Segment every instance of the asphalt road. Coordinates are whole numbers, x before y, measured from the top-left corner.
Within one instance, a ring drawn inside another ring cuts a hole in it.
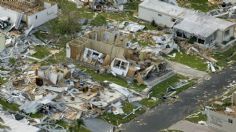
[[[232,66],[232,67],[226,69],[221,72],[212,75],[212,76],[210,80],[206,80],[196,86],[195,88],[191,88],[179,94],[180,100],[178,101],[173,104],[164,103],[154,108],[142,115],[138,117],[134,120],[126,124],[124,124],[124,131],[131,132],[157,132],[163,129],[167,128],[173,124],[183,119],[187,116],[192,113],[198,108],[205,102],[211,98],[215,96],[220,95],[225,91],[224,87],[234,80],[236,80],[236,66]]]

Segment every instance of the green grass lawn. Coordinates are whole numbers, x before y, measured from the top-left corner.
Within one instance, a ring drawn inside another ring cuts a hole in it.
[[[88,128],[82,127],[81,127],[79,131],[80,132],[90,132],[90,130],[86,129]]]
[[[44,33],[40,32],[42,31],[38,31],[34,33],[35,37],[41,40],[45,39],[46,37],[47,39],[48,34]]]
[[[63,50],[62,51],[58,53],[53,55],[46,60],[42,62],[41,61],[41,65],[48,65],[62,63],[66,61],[66,53],[65,49]]]
[[[196,80],[190,80],[188,84],[176,90],[176,94],[178,94],[184,91],[189,88],[194,86],[196,84]]]
[[[69,129],[70,125],[71,124],[69,124],[66,122],[62,120],[60,120],[55,123],[67,129]],[[88,130],[85,126],[81,124],[81,125],[78,131],[79,132],[90,132],[90,130]],[[75,130],[70,130],[72,131],[69,130],[69,132],[78,132]]]
[[[151,94],[152,97],[156,97],[158,98],[162,97],[163,94],[165,94],[166,90],[168,87],[173,85],[178,82],[182,79],[186,79],[186,78],[180,75],[175,75],[166,80],[160,83],[155,86],[154,87]]]
[[[131,0],[126,4],[124,6],[126,10],[138,11],[138,7],[141,2],[138,0]]]
[[[90,25],[91,24],[93,26],[103,26],[107,24],[106,17],[103,16],[99,14],[91,21]]]
[[[141,104],[146,107],[148,108],[152,108],[163,102],[163,101],[157,98],[156,99],[158,100],[154,100],[150,98],[146,98],[142,100],[141,99],[140,104]]]
[[[207,120],[207,116],[201,112],[197,112],[199,113],[196,113],[189,117],[186,117],[186,121],[187,120],[194,123],[198,123],[198,121],[206,121]]]
[[[160,99],[165,93],[168,87],[172,86],[178,82],[183,79],[187,79],[187,78],[180,75],[174,75],[174,76],[164,81],[159,84],[156,85],[153,89],[151,94],[150,95],[151,97],[155,97],[157,99],[155,100],[151,99],[153,98],[147,98],[140,101],[141,104],[149,108],[152,108],[163,102],[164,101]],[[188,84],[176,90],[176,94],[178,94],[187,89],[191,87],[195,84],[194,80],[190,80]]]
[[[28,115],[32,118],[40,118],[44,117],[44,114],[40,113],[37,113],[33,114]]]
[[[2,106],[4,110],[18,111],[19,111],[19,105],[12,103],[10,103],[3,99],[0,99],[0,103]]]
[[[35,46],[35,51],[37,52],[32,55],[32,56],[39,59],[42,59],[46,57],[50,54],[50,52],[48,48],[49,47],[41,46]]]
[[[213,54],[213,58],[214,58],[218,61],[217,64],[217,65],[221,66],[225,66],[229,63],[228,62],[232,61],[236,61],[236,46],[234,46],[232,47],[227,50],[223,52],[217,52]]]
[[[50,0],[57,2],[59,7],[61,10],[60,14],[58,18],[52,20],[45,24],[50,30],[51,34],[52,35],[56,36],[59,35],[63,36],[64,35],[72,35],[80,31],[81,24],[80,26],[79,20],[82,16],[82,13],[86,12],[78,9],[75,3],[69,1],[63,0]],[[86,14],[86,15],[83,16],[89,16],[91,15]]]
[[[176,52],[176,57],[174,58],[167,57],[172,61],[176,61],[175,62],[181,63],[188,66],[201,71],[206,71],[207,69],[207,65],[205,61],[198,56],[194,55],[188,55],[184,53],[178,52],[177,54]]]
[[[7,80],[4,80],[4,78],[0,77],[0,86],[4,84],[4,82],[5,84]]]
[[[78,9],[78,14],[80,18],[83,18],[92,19],[95,13],[91,10],[87,8],[83,7],[83,8]]]
[[[180,0],[182,1],[178,0],[180,1],[178,2],[180,5],[181,6],[194,9],[194,10],[198,10],[203,12],[207,12],[217,7],[217,5],[213,5],[208,2],[208,0]]]
[[[101,117],[101,118],[114,125],[118,125],[117,126],[120,124],[126,123],[132,120],[139,115],[140,115],[146,111],[142,108],[138,110],[134,113],[136,114],[131,114],[131,115],[124,119],[122,118],[126,116],[124,115],[115,115],[112,113],[105,112]],[[131,103],[125,102],[123,102],[123,110],[125,114],[128,114],[132,112],[133,110],[134,108],[135,110],[135,105],[134,107]]]
[[[134,21],[134,22],[138,20],[134,17],[133,16],[134,13],[129,11],[127,12],[105,12],[99,13],[107,19],[108,20],[110,20],[121,21],[119,22],[124,21]]]

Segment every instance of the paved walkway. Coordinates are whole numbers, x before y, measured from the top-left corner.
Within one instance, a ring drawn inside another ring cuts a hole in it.
[[[176,73],[186,76],[187,76],[191,78],[208,78],[210,77],[207,72],[197,70],[190,67],[176,62],[170,61],[168,61],[168,62]]]

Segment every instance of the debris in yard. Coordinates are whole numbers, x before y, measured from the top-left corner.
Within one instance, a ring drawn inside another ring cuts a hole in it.
[[[123,34],[123,33],[113,29],[103,29],[99,29],[94,30],[83,36],[71,41],[71,42],[67,43],[67,57],[79,61],[83,65],[88,66],[100,72],[106,71],[111,73],[115,76],[121,76],[133,80],[133,79],[137,80],[139,84],[145,84],[154,86],[157,81],[154,81],[162,76],[166,75],[172,71],[168,66],[168,65],[164,60],[159,57],[154,48],[140,48],[137,44],[129,42],[129,35]],[[164,52],[166,48],[162,50]],[[174,49],[170,47],[169,49]]]
[[[215,9],[209,12],[209,14],[215,17],[223,18],[227,18],[234,19],[236,18],[236,10],[235,3],[233,4],[227,4],[223,6],[218,9]]]
[[[219,69],[217,60],[213,59],[211,55],[217,45],[232,43],[236,39],[233,37],[235,24],[218,19],[222,14],[227,13],[226,18],[234,18],[236,13],[234,5],[226,5],[218,10],[206,14],[179,7],[175,0],[147,0],[143,1],[113,0],[76,0],[45,2],[38,0],[18,0],[14,1],[0,1],[0,113],[0,117],[15,123],[0,122],[0,125],[12,126],[20,124],[22,131],[34,131],[65,132],[74,128],[77,132],[84,120],[91,118],[101,118],[117,125],[125,123],[142,113],[147,109],[156,105],[167,99],[167,104],[173,103],[180,100],[177,94],[193,84],[192,80],[182,77],[172,79],[158,89],[160,83],[179,72],[173,67],[179,63],[171,62],[189,55],[197,55],[199,60],[206,62],[209,70],[215,72]],[[220,107],[225,106],[225,100],[229,100],[230,89],[235,86],[236,82],[230,82],[230,86],[226,86],[227,91],[221,101],[214,103]],[[220,111],[230,115],[235,112],[233,107],[228,106]],[[202,73],[180,64],[179,70]],[[195,64],[195,59],[183,60]],[[235,94],[232,98],[232,105],[236,103]],[[147,125],[141,119],[139,125]],[[204,97],[208,97],[211,93],[204,93]],[[148,24],[144,19],[150,19]],[[204,28],[197,28],[200,24]],[[230,58],[235,58],[232,53]],[[197,118],[200,115],[192,115]],[[202,67],[206,68],[205,62]],[[153,12],[156,9],[159,13]]]
[[[128,32],[135,33],[144,29],[146,27],[143,25],[141,25],[137,23],[125,21],[123,22],[119,25],[119,27],[120,29],[125,31]]]
[[[117,103],[111,105],[113,114],[116,115],[120,114],[119,115],[125,114],[124,113],[124,111],[123,111],[121,102],[117,102]]]
[[[134,113],[143,107],[141,106],[136,107],[138,108],[133,109],[133,111],[122,118],[124,119],[133,114],[136,114]]]
[[[37,65],[29,67],[22,71],[21,75],[18,77],[11,77],[8,83],[2,85],[0,96],[6,100],[10,103],[14,103],[19,105],[19,109],[25,114],[41,114],[50,116],[52,118],[61,120],[62,119],[68,120],[72,121],[77,119],[82,118],[96,117],[104,112],[105,109],[111,108],[115,114],[123,114],[122,106],[120,105],[120,101],[126,100],[129,98],[133,97],[137,98],[139,95],[130,91],[123,87],[113,83],[108,82],[104,82],[104,84],[101,84],[91,79],[91,77],[87,75],[79,69],[72,64],[66,65],[61,65],[57,65],[45,66],[37,66]],[[43,126],[39,126],[42,124],[37,124],[38,127],[42,129],[47,129]]]
[[[212,73],[216,72],[216,70],[212,62],[207,62],[208,66],[208,69],[212,71],[210,72],[214,72]]]
[[[198,124],[202,125],[207,126],[207,123],[204,121],[198,121]]]
[[[123,11],[124,9],[124,4],[128,3],[127,2],[127,0],[116,0],[112,1],[104,0],[93,0],[92,2],[88,1],[87,3],[91,5],[91,8],[95,11],[107,11],[114,12]]]
[[[166,90],[165,94],[163,95],[163,99],[168,99],[170,97],[174,97],[175,99],[174,95],[176,94],[176,90],[178,90],[178,89],[183,87],[189,84],[190,82],[187,80],[180,80],[180,81],[176,83],[172,86],[170,85]]]
[[[173,55],[168,55],[168,57],[175,58],[176,57],[176,53],[171,54]]]

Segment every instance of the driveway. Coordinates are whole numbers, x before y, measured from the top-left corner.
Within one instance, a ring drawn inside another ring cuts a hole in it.
[[[175,72],[182,75],[187,76],[191,78],[208,78],[210,77],[207,72],[197,70],[185,65],[183,65],[183,64],[171,61],[168,61],[168,62]]]

